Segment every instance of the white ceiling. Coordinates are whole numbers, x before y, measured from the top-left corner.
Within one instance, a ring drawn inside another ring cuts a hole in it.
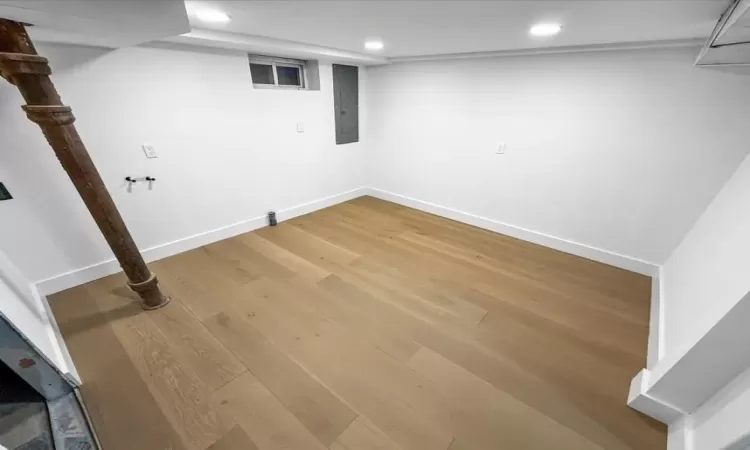
[[[190,28],[182,0],[130,0],[124,1],[106,0],[0,0],[0,17],[35,25],[28,30],[33,40],[61,42],[112,47],[129,46],[188,32]]]
[[[191,26],[256,36],[262,36],[362,53],[364,40],[372,36],[382,37],[386,48],[380,55],[387,57],[397,57],[511,50],[564,46],[585,46],[598,44],[643,42],[708,37],[722,12],[732,0],[654,0],[522,1],[460,0],[449,1],[411,0],[397,1],[393,0],[265,1],[207,0],[187,3],[207,5],[223,10],[233,18],[227,25],[210,25],[191,18]],[[558,37],[542,39],[530,37],[527,32],[530,25],[544,21],[560,22],[565,28]]]

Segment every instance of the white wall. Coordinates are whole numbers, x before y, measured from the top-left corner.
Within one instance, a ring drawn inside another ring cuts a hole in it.
[[[750,415],[750,369],[748,369],[716,394],[696,411],[681,422],[669,426],[669,432],[670,450],[736,450],[745,449],[750,440],[750,425],[747,420]],[[683,423],[688,426],[686,430],[681,429]]]
[[[19,331],[53,364],[63,373],[72,372],[76,378],[78,373],[69,367],[68,361],[65,356],[59,342],[45,310],[44,301],[39,295],[35,288],[20,272],[4,254],[0,251],[0,311],[12,324]]]
[[[699,339],[750,290],[750,156],[744,161],[667,261],[662,270],[664,313],[663,321],[665,340],[664,352],[670,359],[680,355]],[[750,121],[750,114],[745,114],[744,121]],[[750,141],[746,140],[745,147],[750,149]]]
[[[257,90],[252,87],[246,56],[240,53],[217,53],[210,50],[142,47],[113,50],[81,47],[39,45],[38,51],[50,59],[56,84],[65,103],[73,107],[79,132],[139,247],[144,250],[262,216],[271,209],[280,210],[364,186],[363,143],[335,146],[331,64],[320,63],[321,91]],[[28,278],[36,282],[111,260],[112,254],[36,125],[27,120],[20,107],[22,100],[13,87],[4,82],[0,86],[0,134],[4,139],[0,152],[0,176],[16,199],[0,204],[0,246]],[[129,194],[123,177],[150,175],[158,179],[151,191],[138,183]],[[155,145],[159,158],[147,160],[140,149],[143,142]],[[305,133],[296,133],[296,122],[305,123]]]
[[[750,77],[711,69],[698,69],[691,66],[699,49],[681,48],[403,63],[368,69],[369,112],[368,181],[375,188],[636,259],[658,264],[664,262],[749,150],[746,131],[750,109]],[[498,142],[508,143],[506,155],[494,155]]]

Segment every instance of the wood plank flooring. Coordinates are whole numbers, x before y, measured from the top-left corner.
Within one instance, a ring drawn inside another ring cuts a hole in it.
[[[625,406],[630,379],[644,366],[649,312],[650,278],[375,199],[364,197],[305,216],[188,252],[151,264],[174,301],[166,308],[144,313],[118,274],[52,296],[52,308],[84,382],[82,393],[105,449],[206,450],[253,449],[408,450],[480,449],[661,450],[666,448],[666,427]]]

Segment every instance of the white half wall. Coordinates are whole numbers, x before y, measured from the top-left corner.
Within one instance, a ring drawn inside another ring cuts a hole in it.
[[[152,260],[257,227],[268,210],[293,214],[313,210],[357,195],[364,182],[364,143],[335,145],[331,63],[320,62],[320,91],[253,89],[246,54],[221,50],[187,49],[164,45],[113,50],[67,45],[38,45],[39,52],[50,59],[53,77],[65,104],[72,106],[77,119],[76,125],[106,185],[141,249],[152,249]],[[43,287],[46,294],[117,271],[113,256],[77,194],[36,125],[27,120],[21,108],[23,101],[12,85],[0,83],[0,135],[4,136],[0,153],[0,178],[16,198],[0,203],[0,246],[26,277]],[[138,183],[128,192],[125,176],[157,178],[150,191],[146,183]],[[159,158],[146,160],[140,145],[154,145]],[[366,104],[364,74],[361,70],[360,105]],[[297,132],[297,123],[304,123],[304,132]],[[361,122],[366,121],[366,111],[362,111]],[[362,129],[361,142],[367,138]]]
[[[748,152],[746,129],[750,99],[747,75],[692,67],[699,48],[673,48],[400,63],[368,69],[368,182],[375,189],[561,241],[594,255],[614,255],[621,267],[662,265]],[[499,143],[507,144],[506,154],[495,154]]]
[[[664,279],[662,298],[664,309],[665,356],[659,365],[672,365],[692,349],[702,344],[710,330],[719,322],[726,322],[729,314],[737,314],[741,301],[746,301],[750,293],[750,157],[747,157],[665,264],[662,272]],[[741,450],[750,444],[750,366],[746,370],[681,421],[670,426],[670,442],[686,442],[686,450],[720,449]],[[705,358],[704,364],[713,375],[703,376],[718,376],[726,366],[736,362],[738,355],[747,348],[747,339],[742,340],[712,351],[729,359],[725,364],[716,364],[714,356]],[[739,335],[747,334],[747,321],[737,318],[731,333]],[[674,444],[675,449],[684,448]]]
[[[661,329],[665,337],[662,358],[648,371],[643,372],[632,382],[629,405],[669,424],[669,450],[744,450],[750,443],[750,354],[747,343],[750,338],[748,323],[750,316],[750,160],[748,155],[662,268],[660,297],[662,308]],[[677,411],[680,420],[664,412]],[[642,384],[644,373],[649,375],[647,382]]]
[[[739,301],[750,291],[750,157],[747,157],[664,265],[663,272],[663,293],[664,315],[663,322],[665,337],[664,353],[666,358],[672,360],[679,357],[690,348]],[[750,103],[743,117],[746,123],[750,123]],[[750,92],[750,76],[746,82]]]

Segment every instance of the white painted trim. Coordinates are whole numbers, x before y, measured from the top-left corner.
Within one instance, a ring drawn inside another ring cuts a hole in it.
[[[647,369],[642,369],[631,381],[629,391],[627,404],[632,408],[660,421],[667,424],[672,423],[687,414],[678,408],[660,399],[649,395],[651,372]]]
[[[260,216],[241,221],[236,223],[146,249],[142,251],[145,261],[150,262],[158,260],[215,242],[258,229],[267,225],[267,216]],[[121,270],[115,258],[65,273],[37,282],[36,287],[42,295],[48,295],[116,273]],[[283,221],[359,197],[367,194],[368,189],[364,187],[355,189],[277,211],[277,220]]]
[[[60,330],[54,315],[46,297],[40,294],[36,285],[30,284],[35,298],[42,307],[42,311],[45,316],[47,334],[52,344],[56,359],[58,369],[71,384],[78,387],[83,383],[81,379],[65,341]]]
[[[663,355],[664,351],[664,297],[664,286],[663,288],[664,279],[661,266],[652,279],[650,313],[648,343],[647,356],[647,369],[653,369]]]
[[[346,62],[364,65],[379,65],[389,63],[388,59],[380,56],[350,51],[293,41],[268,37],[214,30],[194,28],[188,33],[162,39],[162,42],[168,42],[195,46],[234,50],[250,53],[264,54],[301,59],[319,59],[337,62]]]
[[[659,265],[631,257],[556,237],[536,231],[526,229],[432,203],[370,187],[368,195],[465,223],[502,234],[603,263],[645,275],[652,276],[658,273]]]
[[[504,57],[527,56],[606,51],[634,50],[668,48],[694,47],[698,48],[704,45],[706,39],[677,39],[671,40],[598,44],[551,47],[516,49],[493,51],[427,55],[406,56],[389,58],[391,63],[397,63],[425,61]]]
[[[657,350],[658,356],[658,360],[660,360],[665,356],[666,352],[666,306],[667,302],[666,297],[667,294],[665,286],[665,277],[663,271],[664,267],[662,265],[658,270],[659,285],[658,320],[657,324],[658,328],[658,346]]]
[[[668,450],[694,450],[694,441],[693,432],[694,428],[693,419],[691,415],[685,415],[670,423],[668,429],[668,442],[667,446]]]

